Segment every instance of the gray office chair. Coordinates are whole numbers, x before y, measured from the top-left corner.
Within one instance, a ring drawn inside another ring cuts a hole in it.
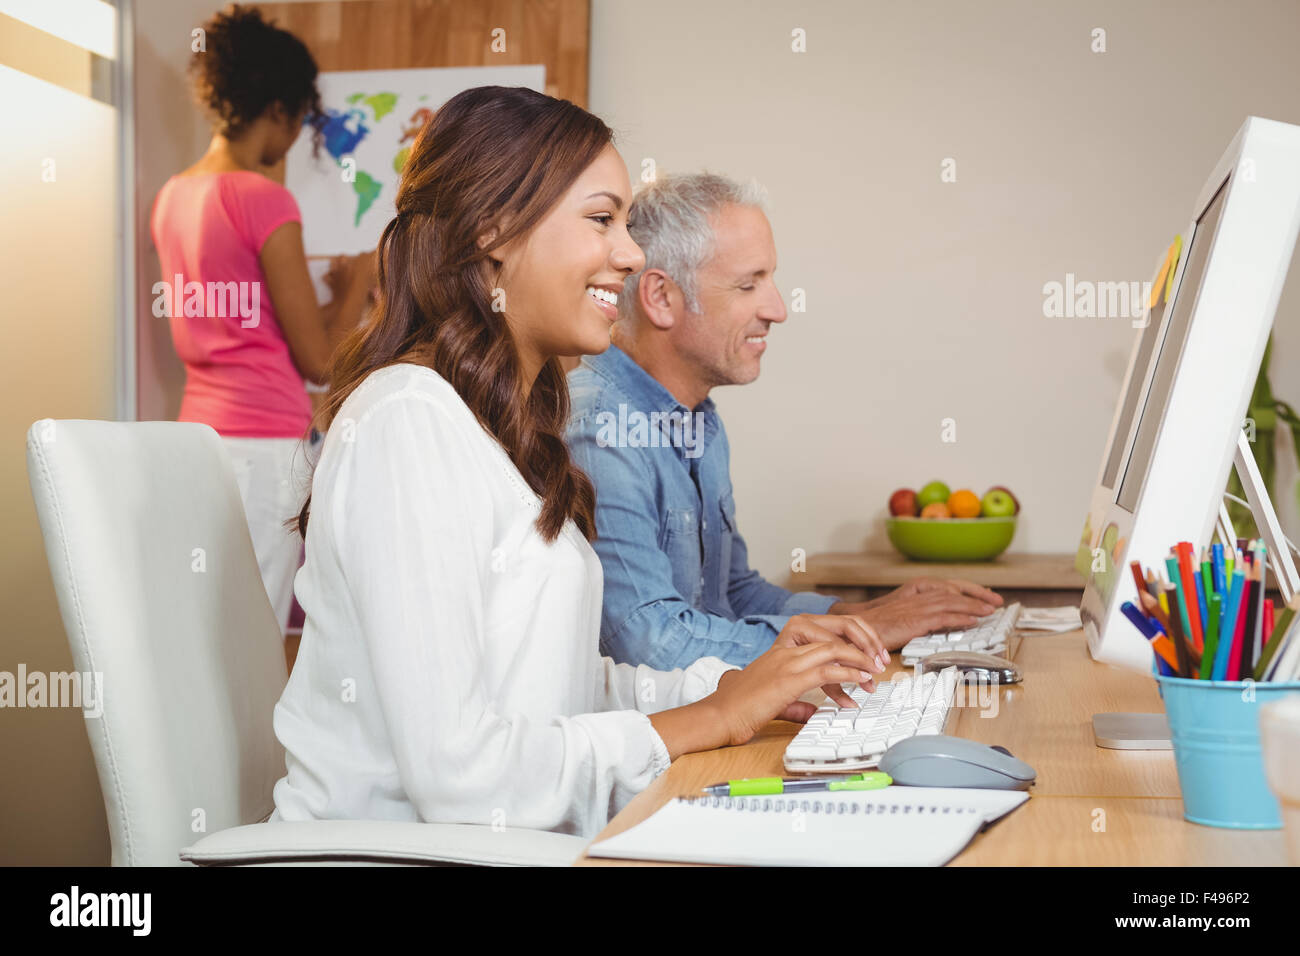
[[[43,420],[32,425],[27,438],[28,472],[58,601],[77,671],[102,673],[102,715],[85,720],[107,812],[114,865],[211,865],[348,861],[538,865],[568,865],[582,852],[586,841],[573,835],[487,826],[359,821],[264,823],[273,808],[272,788],[285,769],[283,750],[272,733],[272,711],[286,681],[282,638],[259,573],[231,463],[217,434],[205,425],[164,422],[130,423]]]

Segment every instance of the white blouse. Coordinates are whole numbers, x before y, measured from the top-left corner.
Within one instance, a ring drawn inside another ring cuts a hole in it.
[[[597,651],[603,579],[596,554],[572,522],[548,545],[534,527],[542,505],[503,450],[444,379],[427,367],[403,363],[374,372],[349,396],[331,425],[315,472],[306,558],[294,588],[307,617],[295,666],[274,714],[274,732],[286,750],[287,773],[275,786],[273,820],[362,819],[494,824],[595,836],[617,810],[669,766],[669,754],[645,714],[697,701],[711,693],[728,665],[713,657],[668,673],[614,662]]]

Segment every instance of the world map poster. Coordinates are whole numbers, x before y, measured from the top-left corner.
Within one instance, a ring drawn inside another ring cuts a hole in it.
[[[395,212],[394,201],[402,167],[417,134],[436,109],[460,91],[482,85],[525,86],[542,92],[545,81],[544,65],[326,72],[317,76],[323,109],[320,155],[313,156],[311,129],[306,127],[286,157],[286,185],[298,202],[302,216],[304,246],[308,257],[323,257],[372,251]]]

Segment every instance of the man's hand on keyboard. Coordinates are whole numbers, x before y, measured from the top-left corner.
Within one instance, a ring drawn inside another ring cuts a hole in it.
[[[872,627],[890,650],[897,650],[913,638],[936,631],[962,629],[975,626],[980,618],[991,613],[1002,604],[1002,599],[996,594],[970,582],[918,579],[903,586],[881,601],[867,605],[840,602],[828,609],[830,614],[848,614],[861,618]]]
[[[944,590],[973,597],[995,607],[1002,606],[1003,598],[995,592],[971,581],[960,579],[942,579],[926,577],[916,577],[883,597],[882,602],[935,590]]]

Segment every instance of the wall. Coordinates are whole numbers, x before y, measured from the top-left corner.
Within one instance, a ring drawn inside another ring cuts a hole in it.
[[[155,196],[168,177],[193,164],[206,150],[209,140],[208,124],[191,99],[185,70],[191,54],[191,32],[222,6],[214,0],[135,0],[135,218],[137,325],[137,407],[140,420],[174,419],[178,413],[186,374],[173,346],[167,320],[152,316],[153,286],[162,272],[148,226]]]
[[[0,512],[6,516],[4,549],[0,549],[0,604],[5,610],[0,638],[0,669],[15,675],[23,665],[28,673],[71,672],[72,661],[53,591],[26,474],[25,434],[39,418],[114,418],[115,305],[118,293],[114,254],[117,225],[117,118],[113,107],[89,98],[92,67],[88,53],[8,18],[0,16],[0,102],[5,103],[5,145],[0,160],[0,288],[4,290],[6,342],[0,354]],[[5,781],[0,790],[0,864],[107,864],[109,857],[105,815],[81,711],[74,708],[6,708],[0,712],[0,763]]]
[[[1042,286],[1067,274],[1096,281],[1147,281],[1173,234],[1184,231],[1204,181],[1247,114],[1300,124],[1300,97],[1293,66],[1300,5],[1256,0],[1236,3],[995,0],[902,4],[828,0],[814,5],[757,0],[719,2],[599,0],[593,4],[591,108],[614,126],[635,184],[646,157],[663,170],[712,170],[758,179],[769,189],[782,292],[804,288],[808,309],[772,332],[759,381],[714,392],[730,433],[738,512],[754,565],[775,580],[787,578],[792,552],[887,548],[882,523],[890,491],[940,477],[955,487],[1011,486],[1024,509],[1013,550],[1072,553],[1076,545],[1134,335],[1127,319],[1044,319]],[[1300,293],[1293,277],[1279,307],[1272,381],[1279,396],[1300,402]],[[1291,537],[1298,538],[1294,493],[1278,494]],[[1107,30],[1107,52],[1089,50],[1095,26]],[[941,162],[956,159],[957,182],[940,182]],[[806,30],[807,53],[790,52],[794,28]],[[940,441],[944,418],[956,419],[956,442]],[[1294,461],[1279,477],[1279,488],[1294,487]]]

